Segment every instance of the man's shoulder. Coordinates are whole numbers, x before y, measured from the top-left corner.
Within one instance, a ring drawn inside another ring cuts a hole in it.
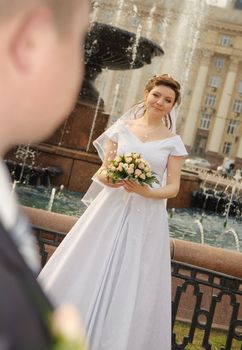
[[[0,278],[1,282],[0,301],[0,312],[1,316],[0,325],[0,331],[13,342],[19,344],[19,349],[25,349],[29,348],[40,349],[48,349],[49,336],[44,321],[45,313],[51,312],[52,307],[38,283],[33,273],[24,261],[10,235],[0,222]],[[21,319],[25,319],[24,323],[18,322]],[[42,348],[37,344],[43,344]]]
[[[17,214],[18,212],[17,199],[15,195],[11,190],[11,181],[6,167],[4,163],[0,157],[0,181],[1,185],[0,190],[0,220],[3,226],[7,229],[13,227],[16,220]]]

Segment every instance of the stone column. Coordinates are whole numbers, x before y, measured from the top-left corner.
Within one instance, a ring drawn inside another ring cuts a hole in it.
[[[188,114],[186,119],[182,137],[184,142],[188,146],[192,146],[193,144],[196,132],[197,120],[198,120],[200,111],[203,94],[205,87],[207,79],[208,70],[210,59],[212,55],[212,51],[206,50],[202,50],[202,57],[201,64],[198,71],[197,77],[194,88],[190,105],[188,110]]]
[[[240,139],[236,155],[237,158],[241,158],[242,160],[242,138],[240,135]]]
[[[238,67],[240,60],[236,57],[231,57],[231,61],[224,86],[222,94],[220,100],[216,117],[212,131],[209,138],[207,148],[207,152],[216,153],[220,152],[220,149],[223,138],[224,133],[224,129],[226,126],[226,122],[228,115],[230,105],[231,101],[231,97],[233,92],[237,74]]]

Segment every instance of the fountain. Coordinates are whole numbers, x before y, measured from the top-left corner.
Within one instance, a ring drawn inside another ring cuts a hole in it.
[[[101,163],[91,142],[100,135],[106,127],[109,120],[109,115],[104,112],[104,103],[101,95],[94,86],[94,82],[97,77],[102,71],[113,70],[123,70],[136,69],[151,63],[153,57],[163,55],[163,50],[159,45],[142,36],[140,30],[135,34],[114,26],[93,22],[86,39],[85,48],[85,56],[86,68],[84,82],[76,105],[72,113],[62,126],[47,140],[39,145],[28,145],[23,153],[23,162],[19,157],[19,148],[15,151],[11,151],[7,156],[6,162],[12,175],[13,180],[21,181],[23,177],[28,178],[26,182],[31,185],[50,185],[50,179],[52,176],[52,184],[58,186],[62,184],[67,188],[84,192],[89,187],[92,175]],[[120,12],[123,5],[121,0],[120,5]]]
[[[114,121],[117,117],[115,108],[121,89],[119,82],[114,86],[111,107],[109,113],[105,113],[104,99],[102,95],[106,95],[106,89],[110,88],[106,83],[111,73],[118,70],[131,70],[140,68],[150,63],[156,56],[156,63],[152,67],[153,74],[161,70],[163,50],[160,45],[156,44],[151,40],[155,26],[156,17],[161,5],[158,1],[151,5],[143,22],[137,23],[134,34],[117,26],[121,25],[126,11],[130,8],[128,13],[138,19],[142,16],[136,3],[128,4],[123,0],[117,0],[117,11],[113,15],[110,25],[96,22],[101,16],[102,8],[97,0],[93,2],[93,12],[91,18],[91,26],[85,45],[85,56],[86,70],[84,82],[79,98],[71,115],[61,127],[47,140],[39,145],[31,145],[30,149],[37,153],[36,157],[37,167],[30,164],[21,165],[23,170],[30,178],[27,182],[31,184],[49,185],[51,179],[54,186],[64,185],[70,189],[85,192],[90,184],[91,175],[95,172],[100,163],[96,155],[92,142],[106,127],[108,123]],[[178,35],[183,37],[177,43],[171,52],[168,46],[169,71],[176,76],[179,70],[178,78],[185,83],[190,71],[190,66],[198,38],[199,29],[201,25],[206,11],[204,2],[188,0],[182,3],[164,1],[164,11],[162,18],[162,31],[158,42],[165,42],[165,37],[170,36],[175,39]],[[12,151],[7,157],[9,168],[14,161],[13,179],[19,181],[17,168],[20,165]],[[139,69],[135,74],[134,81],[130,81],[130,86],[136,86],[143,77],[143,70]],[[184,44],[188,42],[184,35],[189,27],[189,50],[184,51]],[[187,60],[179,60],[185,51]],[[190,192],[185,204],[190,206]],[[184,198],[178,200],[180,206],[184,204]],[[99,92],[95,86],[95,80],[98,80]],[[199,184],[194,182],[195,189]],[[183,182],[183,188],[188,181]],[[186,80],[183,76],[186,71]],[[172,68],[177,70],[172,72]],[[132,102],[127,107],[132,106]]]
[[[193,207],[203,209],[204,211],[217,213],[221,215],[225,215],[225,226],[229,215],[240,218],[242,213],[242,204],[241,191],[242,187],[240,183],[236,181],[227,180],[227,187],[223,184],[219,183],[218,176],[216,176],[216,181],[214,181],[214,188],[210,187],[205,188],[205,183],[197,190],[193,192],[193,198],[192,205]],[[229,187],[231,187],[231,191],[229,191]],[[211,176],[210,179],[211,182]]]
[[[108,123],[114,121],[117,116],[115,106],[123,87],[117,79],[112,88],[110,108],[107,108],[107,97],[110,87],[109,76],[120,70],[131,70],[140,68],[155,61],[149,70],[149,75],[166,70],[182,81],[185,95],[186,83],[190,73],[192,61],[199,36],[199,30],[206,13],[206,2],[188,0],[184,2],[165,1],[164,12],[159,20],[161,30],[158,42],[165,48],[167,59],[165,63],[160,58],[163,54],[163,49],[152,41],[160,5],[158,1],[152,3],[147,11],[147,15],[142,23],[139,6],[132,3],[130,15],[139,18],[132,33],[117,27],[122,25],[124,11],[129,7],[124,0],[117,0],[117,10],[110,21],[110,25],[97,22],[102,9],[97,0],[93,3],[92,24],[86,43],[86,72],[84,84],[76,105],[71,115],[61,127],[47,140],[39,145],[28,145],[24,154],[25,159],[19,164],[13,154],[9,154],[8,161],[18,191],[19,186],[17,175],[22,173],[22,180],[27,183],[35,185],[50,185],[50,180],[57,190],[61,186],[81,192],[85,192],[89,185],[93,174],[99,166],[100,162],[92,145],[92,141],[103,131]],[[221,188],[222,178],[214,176],[216,185],[209,187],[210,179],[210,174],[206,173],[204,178],[197,177],[197,172],[189,171],[183,174],[182,190],[177,199],[168,201],[169,207],[189,207],[191,199],[190,192],[194,191],[193,202],[194,206],[201,209],[196,217],[192,218],[191,226],[196,233],[199,242],[207,243],[209,238],[206,229],[205,212],[220,213],[225,226],[226,216],[229,228],[234,229],[230,222],[232,217],[238,219],[241,212],[241,202],[238,189],[232,193],[228,189]],[[60,196],[49,189],[47,193],[48,198],[43,207],[55,210],[59,199],[64,199],[66,193],[61,192]],[[139,69],[131,78],[129,86],[139,86],[147,72],[143,69]],[[180,215],[179,211],[171,210],[170,219],[171,224]],[[178,238],[185,238],[190,235],[186,226]],[[74,204],[78,203],[80,211],[76,211],[74,215],[81,215],[83,208],[80,203],[73,200]],[[168,43],[173,42],[179,35],[180,39],[175,46],[169,47]],[[33,164],[29,152],[35,153]],[[128,108],[134,102],[131,98],[127,103]],[[189,199],[183,194],[189,191]],[[203,181],[202,187],[198,190],[199,184]],[[192,184],[191,175],[195,178]],[[165,42],[166,36],[170,39]],[[235,232],[239,232],[236,226]],[[233,235],[229,233],[225,237]],[[179,59],[184,56],[184,60]],[[108,109],[109,113],[104,113]]]
[[[143,67],[146,64],[150,64],[153,57],[163,55],[163,51],[161,47],[150,40],[141,36],[141,28],[139,27],[136,33],[132,33],[114,26],[108,25],[101,23],[93,22],[87,37],[85,48],[86,55],[85,56],[86,68],[85,77],[80,96],[80,100],[87,104],[96,105],[99,95],[99,93],[94,86],[94,81],[103,69],[116,70],[120,70],[135,69]]]
[[[42,186],[51,187],[51,179],[61,174],[61,168],[53,166],[42,167],[38,165],[34,165],[33,162],[29,163],[26,156],[24,163],[14,160],[7,158],[5,162],[8,168],[13,179],[14,183],[21,183],[34,186]]]
[[[228,217],[227,221],[227,225],[225,228],[225,221],[223,216],[213,213],[206,213],[201,209],[190,208],[190,209],[170,209],[169,221],[170,231],[170,236],[173,238],[178,238],[182,240],[194,242],[204,245],[208,245],[238,251],[242,251],[241,247],[242,239],[242,233],[241,220],[233,217]]]
[[[221,232],[216,238],[214,236],[216,246],[225,247],[229,246],[227,241],[231,242],[231,237],[234,242],[234,250],[240,251],[239,235],[241,230],[240,224],[242,216],[242,207],[241,192],[242,186],[240,181],[241,177],[237,175],[233,180],[225,180],[222,176],[217,173],[213,174],[208,173],[202,176],[204,179],[199,189],[193,192],[193,196],[192,207],[201,209],[201,218],[194,221],[198,225],[201,237],[201,242],[203,245],[205,237],[203,223],[204,218],[212,215],[219,216],[221,223],[223,220],[223,227],[220,228]],[[238,227],[236,224],[238,221]],[[237,229],[234,229],[236,225]],[[214,226],[212,226],[213,230]]]

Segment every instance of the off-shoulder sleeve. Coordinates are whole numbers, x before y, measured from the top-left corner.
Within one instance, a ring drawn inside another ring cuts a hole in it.
[[[119,123],[115,123],[101,134],[93,143],[93,144],[97,150],[100,158],[103,161],[105,157],[106,145],[108,140],[110,140],[116,143],[118,143],[118,140],[120,131],[120,127]]]
[[[104,135],[108,138],[115,142],[118,142],[119,127],[121,127],[116,123],[110,127],[109,128],[105,130]]]
[[[175,137],[173,143],[170,154],[172,156],[184,156],[188,155],[188,153],[180,136],[176,136],[178,137]]]

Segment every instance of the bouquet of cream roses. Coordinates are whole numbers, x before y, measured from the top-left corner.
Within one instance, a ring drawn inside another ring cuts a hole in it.
[[[136,181],[142,185],[148,184],[152,186],[153,183],[159,183],[156,177],[154,172],[152,172],[151,168],[147,162],[142,156],[141,154],[137,153],[124,153],[126,154],[116,156],[113,160],[108,160],[108,165],[106,171],[107,177],[114,183],[118,181],[126,179],[130,179]]]

